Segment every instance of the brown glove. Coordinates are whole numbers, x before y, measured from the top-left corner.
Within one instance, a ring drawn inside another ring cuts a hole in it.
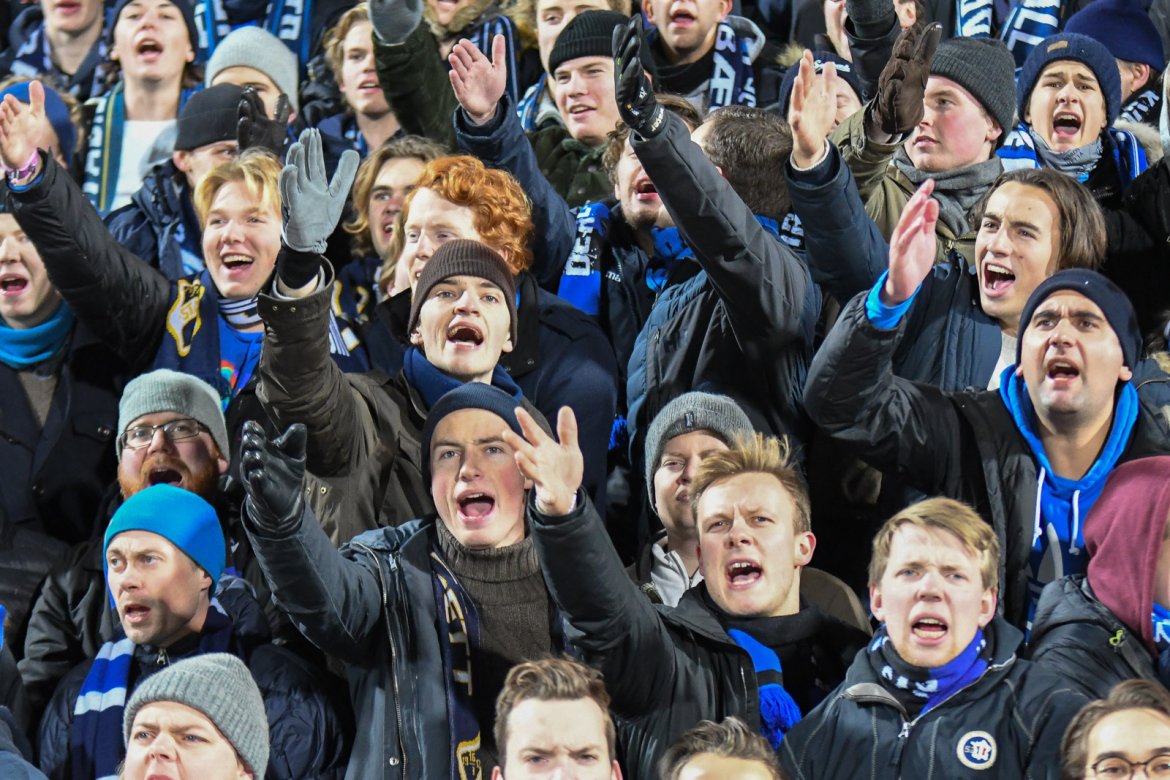
[[[922,119],[924,112],[924,94],[933,58],[941,37],[941,24],[934,23],[921,28],[916,25],[903,31],[895,43],[889,60],[880,74],[875,98],[872,104],[872,118],[883,133],[892,136],[902,135],[913,130]]]

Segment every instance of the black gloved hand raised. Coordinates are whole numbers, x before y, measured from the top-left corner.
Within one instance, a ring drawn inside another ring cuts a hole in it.
[[[270,440],[260,424],[250,419],[243,427],[240,454],[244,484],[246,492],[245,511],[257,531],[278,535],[291,533],[299,524],[303,503],[307,433],[304,424],[294,423],[277,440]]]
[[[238,108],[237,139],[240,153],[250,148],[262,148],[271,152],[279,159],[283,159],[288,133],[288,122],[291,111],[287,96],[283,93],[279,96],[276,108],[276,117],[269,119],[262,101],[255,89],[249,87],[244,90]]]
[[[643,33],[641,15],[635,14],[626,25],[615,27],[612,40],[614,60],[615,96],[621,118],[631,129],[643,138],[655,137],[665,125],[665,111],[656,99],[649,80],[646,76],[642,58]]]

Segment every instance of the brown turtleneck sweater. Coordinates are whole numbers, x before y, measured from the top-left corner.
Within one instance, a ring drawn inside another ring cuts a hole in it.
[[[552,606],[531,538],[503,548],[476,550],[465,547],[454,538],[442,521],[436,523],[439,546],[444,559],[478,609],[481,637],[474,656],[473,702],[481,731],[483,748],[480,756],[483,766],[490,767],[498,763],[493,735],[495,700],[511,667],[519,662],[548,656],[561,650],[553,646],[550,621]]]

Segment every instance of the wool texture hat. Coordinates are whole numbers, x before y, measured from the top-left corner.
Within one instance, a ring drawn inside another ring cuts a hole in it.
[[[188,0],[166,0],[177,8],[181,14],[186,25],[191,46],[197,58],[199,55],[199,36],[192,5]],[[114,36],[114,29],[121,13],[131,0],[118,0],[113,9],[112,13],[108,16],[109,22],[108,30],[109,42],[112,47]]]
[[[157,484],[144,489],[126,499],[114,514],[105,533],[103,543],[103,560],[113,538],[126,531],[146,531],[162,536],[187,555],[216,582],[225,566],[225,538],[215,509],[203,498],[192,492],[168,484]]]
[[[217,392],[205,382],[191,375],[168,369],[158,369],[137,377],[127,384],[119,403],[118,435],[116,439],[116,452],[119,459],[122,453],[122,436],[129,425],[142,416],[162,412],[173,412],[185,415],[207,427],[222,456],[227,459],[230,453],[229,440],[220,398]]]
[[[177,661],[152,675],[136,687],[125,708],[123,719],[124,739],[127,747],[131,738],[134,719],[142,707],[155,702],[174,702],[190,707],[206,716],[234,749],[254,777],[262,778],[266,773],[270,749],[269,725],[262,695],[249,670],[240,658],[227,653],[208,653]]]
[[[224,83],[198,91],[191,96],[180,112],[177,122],[177,136],[173,146],[175,150],[190,151],[200,147],[224,141],[237,140],[237,131],[239,103],[244,90],[237,85]]]
[[[1054,293],[1066,290],[1079,293],[1095,303],[1101,310],[1120,343],[1125,365],[1133,370],[1142,357],[1142,336],[1133,306],[1129,298],[1114,282],[1097,272],[1086,269],[1077,268],[1058,271],[1039,284],[1026,303],[1020,318],[1020,338],[1017,344],[1016,365],[1020,364],[1023,338],[1037,308]]]
[[[815,72],[819,74],[823,72],[824,65],[831,62],[835,65],[837,75],[847,83],[861,102],[862,87],[856,68],[852,63],[831,52],[820,50],[813,52]],[[781,117],[787,117],[788,110],[792,92],[799,69],[799,60],[786,70],[779,92]]]
[[[548,74],[555,74],[556,69],[565,62],[582,57],[603,57],[611,60],[613,56],[613,32],[615,28],[628,22],[630,17],[617,12],[605,10],[592,10],[578,14],[564,28],[559,35],[548,59]]]
[[[67,163],[72,163],[77,140],[77,130],[71,118],[69,109],[56,90],[43,82],[45,100],[44,105],[46,117],[56,134],[61,152]],[[11,85],[0,92],[0,100],[10,94],[24,104],[30,104],[29,87],[32,81],[23,81]]]
[[[473,240],[461,239],[445,243],[436,250],[424,267],[412,296],[411,310],[408,322],[408,332],[413,332],[418,325],[421,308],[434,286],[447,279],[456,276],[472,276],[487,280],[501,289],[511,318],[510,333],[513,345],[517,342],[518,332],[515,280],[511,269],[499,254],[482,243]]]
[[[929,73],[947,78],[957,83],[973,96],[1002,129],[999,139],[1000,144],[1015,126],[1016,104],[1015,61],[1009,49],[997,39],[961,37],[943,41],[938,45]]]
[[[1134,0],[1093,0],[1069,18],[1063,28],[1064,32],[1086,35],[1104,45],[1116,59],[1146,64],[1159,72],[1165,67],[1164,47],[1161,38],[1148,13],[1141,3]]]
[[[679,396],[664,406],[651,423],[647,432],[645,446],[645,471],[648,493],[653,508],[654,487],[653,480],[666,445],[674,437],[695,431],[707,431],[731,446],[737,434],[750,434],[754,429],[750,420],[740,406],[728,396],[692,391]]]
[[[1156,652],[1151,616],[1154,600],[1155,578],[1170,507],[1170,456],[1158,456],[1134,460],[1117,466],[1109,476],[1099,497],[1090,510],[1084,526],[1085,547],[1088,554],[1087,578],[1096,597],[1119,619],[1137,633],[1151,652]]]
[[[1021,120],[1025,115],[1032,92],[1044,69],[1053,62],[1069,60],[1082,63],[1094,73],[1105,99],[1108,124],[1112,124],[1120,113],[1121,95],[1120,71],[1113,56],[1105,46],[1088,36],[1074,33],[1062,33],[1046,38],[1033,48],[1021,68],[1018,79],[1018,109]]]
[[[424,476],[429,483],[430,477],[431,444],[435,429],[444,418],[454,412],[467,409],[477,409],[486,411],[499,416],[506,425],[519,436],[524,436],[515,414],[517,400],[506,392],[489,384],[478,382],[468,382],[442,396],[429,411],[423,428],[421,440],[421,452]]]
[[[296,55],[276,36],[260,27],[247,26],[236,29],[223,38],[215,48],[206,66],[205,84],[210,86],[220,72],[229,68],[240,66],[252,68],[268,76],[282,93],[286,94],[290,105],[295,110],[299,110],[299,69]]]

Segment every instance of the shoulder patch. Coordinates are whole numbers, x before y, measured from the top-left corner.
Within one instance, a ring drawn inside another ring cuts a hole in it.
[[[960,737],[957,747],[957,756],[960,762],[966,767],[977,770],[985,770],[991,768],[995,763],[997,752],[997,747],[994,739],[989,733],[982,731],[971,731]]]

